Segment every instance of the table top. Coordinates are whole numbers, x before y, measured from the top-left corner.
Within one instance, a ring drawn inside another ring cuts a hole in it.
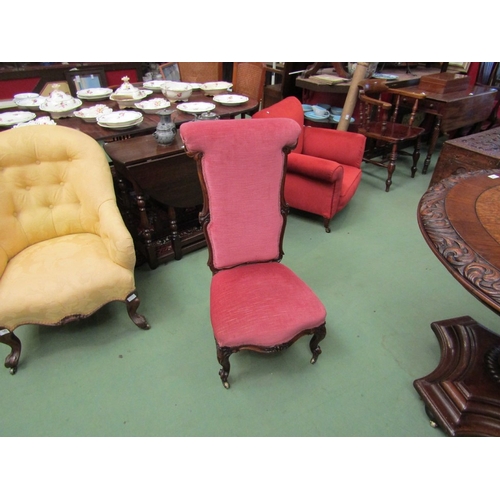
[[[485,131],[458,138],[447,140],[445,144],[450,145],[476,153],[490,157],[495,158],[500,160],[500,127],[496,127]]]
[[[476,96],[481,96],[489,94],[495,94],[498,92],[495,88],[484,85],[476,84],[478,85],[471,85],[465,90],[441,93],[433,92],[426,90],[424,91],[416,85],[405,87],[406,91],[418,93],[425,93],[426,99],[447,103],[452,103],[466,99],[470,99]]]
[[[155,114],[149,114],[143,113],[144,118],[141,123],[129,129],[123,130],[115,130],[101,127],[96,123],[88,123],[77,117],[62,118],[55,120],[58,125],[66,126],[83,132],[95,139],[99,141],[111,141],[126,137],[130,137],[154,132],[159,121],[159,116]],[[214,101],[212,97],[204,95],[203,91],[199,90],[194,90],[187,102],[202,102],[215,104],[214,112],[222,118],[227,118],[244,113],[250,113],[256,110],[259,104],[257,100],[250,98],[246,103],[236,106],[228,106],[222,105]],[[111,108],[115,111],[119,109],[119,104],[115,101],[108,99],[97,101],[82,101],[83,105],[77,109],[89,107],[99,104],[105,105]],[[171,116],[174,123],[178,126],[185,122],[193,120],[195,115],[183,112],[176,109]],[[155,92],[144,99],[145,100],[164,96],[159,92]],[[34,111],[37,117],[45,116],[49,116],[49,113],[41,111]],[[170,109],[175,109],[179,103],[171,103]],[[141,111],[135,107],[131,109],[137,111]],[[10,109],[5,109],[6,113]]]
[[[472,294],[495,312],[500,314],[500,227],[497,222],[500,218],[500,176],[498,170],[483,170],[449,177],[430,187],[420,200],[417,217],[420,229],[427,243],[441,262],[454,277]]]
[[[439,71],[435,68],[424,68],[418,67],[416,68],[410,68],[409,72],[404,68],[391,68],[383,71],[383,74],[393,75],[397,78],[387,80],[388,87],[404,87],[417,85],[421,77],[427,75],[434,74]],[[341,83],[331,84],[322,84],[315,82],[314,77],[304,78],[300,76],[296,78],[296,86],[309,90],[320,92],[347,94],[348,93],[351,81],[349,80]],[[317,76],[324,75],[333,76],[337,76],[336,72],[331,68],[325,68],[319,72]]]

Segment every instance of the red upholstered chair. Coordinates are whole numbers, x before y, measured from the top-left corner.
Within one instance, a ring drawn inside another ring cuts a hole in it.
[[[344,208],[354,195],[360,182],[362,174],[361,165],[366,140],[364,136],[356,133],[305,126],[302,105],[296,97],[291,96],[254,114],[252,118],[288,117],[296,121],[301,126],[301,132],[297,146],[289,155],[285,185],[285,200],[290,207],[322,216],[326,232],[330,232],[329,224],[334,215]]]
[[[321,351],[319,343],[326,335],[326,310],[312,290],[292,271],[280,262],[283,255],[282,247],[287,210],[283,195],[283,183],[287,150],[295,144],[300,133],[300,127],[291,119],[255,120],[238,120],[195,121],[182,124],[180,131],[187,153],[196,158],[204,199],[204,208],[200,215],[208,245],[208,264],[213,274],[210,290],[210,314],[216,345],[218,361],[222,367],[219,372],[224,387],[229,388],[230,354],[246,349],[264,353],[281,351],[306,334],[310,335],[311,363],[315,363]]]

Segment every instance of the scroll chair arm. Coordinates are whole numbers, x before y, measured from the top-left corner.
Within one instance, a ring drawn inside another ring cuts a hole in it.
[[[287,172],[303,175],[303,176],[328,182],[332,184],[342,180],[343,172],[343,168],[338,162],[304,154],[290,153],[288,157],[287,168]]]
[[[114,201],[109,200],[100,206],[99,213],[100,222],[97,234],[99,234],[107,247],[110,258],[116,263],[126,268],[133,268],[135,264],[135,252],[132,239],[129,232],[121,222],[121,215]],[[117,220],[121,223],[116,223]]]
[[[373,106],[381,107],[384,111],[388,111],[392,108],[392,104],[388,102],[373,98],[369,97],[365,95],[361,94],[359,97],[360,101]]]
[[[305,154],[335,161],[339,163],[360,168],[364,151],[366,139],[363,135],[356,133],[323,128],[309,127],[304,127],[304,143],[302,152]]]

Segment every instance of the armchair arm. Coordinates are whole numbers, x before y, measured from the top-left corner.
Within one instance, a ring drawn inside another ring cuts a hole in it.
[[[365,136],[357,133],[324,128],[308,127],[304,127],[304,138],[303,153],[307,155],[314,156],[338,162],[338,163],[360,168],[361,166],[366,140]]]
[[[134,247],[132,238],[123,221],[123,220],[114,200],[108,200],[101,205],[99,211],[99,222],[98,233],[103,240],[108,250],[110,258],[115,262],[125,268],[130,269],[134,268],[136,259]]]
[[[287,171],[307,177],[324,181],[332,184],[342,180],[343,172],[342,166],[337,161],[292,152],[288,156],[287,167]]]

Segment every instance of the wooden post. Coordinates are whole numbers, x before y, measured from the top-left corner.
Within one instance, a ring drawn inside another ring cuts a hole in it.
[[[366,72],[368,66],[368,62],[358,62],[352,78],[348,93],[344,105],[340,121],[337,127],[337,130],[347,131],[349,126],[352,115],[357,101],[358,89],[358,83],[365,78]]]

